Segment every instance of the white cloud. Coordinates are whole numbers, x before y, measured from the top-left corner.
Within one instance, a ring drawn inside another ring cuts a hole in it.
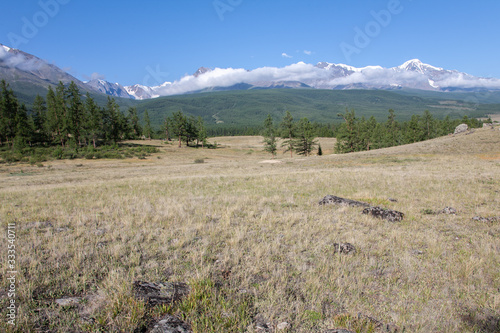
[[[303,62],[300,62],[283,67],[263,67],[252,70],[246,70],[242,68],[218,68],[198,76],[188,75],[171,83],[166,83],[158,87],[154,87],[155,93],[161,96],[181,94],[217,87],[229,87],[241,83],[257,85],[270,82],[285,81],[299,81],[316,88],[331,89],[339,86],[362,85],[374,87],[385,87],[391,85],[400,85],[420,89],[433,89],[429,84],[429,77],[421,73],[408,71],[400,71],[389,68],[384,68],[377,66],[370,66],[362,68],[356,68],[343,65],[336,66],[332,69],[324,69]],[[434,84],[441,88],[452,87],[468,88],[473,87],[480,87],[500,89],[500,79],[486,79],[469,76],[455,72],[449,72],[438,77],[431,78]],[[338,74],[342,69],[348,70],[350,74],[345,76]]]
[[[284,52],[283,54],[282,52],[282,57],[287,58],[293,58],[293,56],[291,56]]]
[[[303,54],[310,55],[312,54],[312,51],[306,50],[302,51],[305,53]]]

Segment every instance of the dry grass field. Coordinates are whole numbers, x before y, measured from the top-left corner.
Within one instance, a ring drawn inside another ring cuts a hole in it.
[[[262,149],[261,137],[225,137],[209,139],[221,145],[219,149],[180,148],[158,141],[139,142],[158,146],[162,151],[145,159],[49,161],[40,167],[24,164],[0,165],[0,217],[4,232],[0,244],[1,266],[0,306],[2,313],[0,332],[145,332],[150,322],[169,312],[190,323],[194,332],[321,332],[339,327],[356,332],[500,332],[500,130],[480,129],[469,135],[450,136],[416,144],[345,155],[333,155],[334,139],[321,139],[324,156],[299,157],[281,153],[274,161]],[[174,305],[150,307],[134,297],[132,287],[135,280],[186,282],[192,290],[187,299]],[[361,208],[317,204],[327,194],[358,200],[403,212],[406,216],[402,222],[389,222],[361,214]],[[9,281],[7,226],[15,224],[15,297],[17,314],[15,327],[8,323]],[[347,242],[357,247],[354,254],[336,253],[334,244]],[[54,301],[64,297],[81,297],[71,306],[62,306]],[[456,215],[434,213],[448,206],[457,209]],[[499,219],[472,220],[476,216]]]

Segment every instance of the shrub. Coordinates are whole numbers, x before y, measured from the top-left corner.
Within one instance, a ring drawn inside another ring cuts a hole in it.
[[[204,163],[204,159],[200,158],[199,159],[195,159],[194,162],[195,163]]]

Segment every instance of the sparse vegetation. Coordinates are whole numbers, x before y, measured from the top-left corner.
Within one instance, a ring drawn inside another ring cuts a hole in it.
[[[469,135],[448,136],[414,144],[352,154],[332,155],[336,139],[319,138],[324,156],[279,157],[288,163],[259,164],[270,155],[263,151],[262,137],[217,137],[218,150],[186,149],[152,140],[140,142],[159,147],[168,158],[142,160],[46,160],[42,169],[28,163],[0,165],[0,217],[4,228],[10,223],[16,223],[16,303],[18,307],[17,326],[13,327],[1,320],[0,330],[7,332],[49,331],[54,332],[83,331],[131,332],[143,330],[164,314],[175,314],[190,324],[194,332],[258,332],[257,326],[266,324],[272,332],[280,323],[289,322],[288,332],[321,332],[327,329],[343,328],[358,332],[445,332],[497,332],[500,319],[498,292],[500,287],[499,254],[500,223],[491,217],[500,216],[497,192],[500,187],[500,131],[480,129]],[[149,307],[133,296],[132,283],[138,279],[150,281],[175,281],[188,283],[192,291],[186,299],[170,306]],[[361,214],[359,207],[319,206],[317,202],[329,193],[405,212],[402,222],[389,222]],[[356,247],[356,253],[347,255],[335,251],[337,243],[350,243]],[[62,297],[82,297],[80,301],[69,307],[58,306],[54,300]],[[2,273],[7,271],[7,242],[0,242]],[[431,214],[448,206],[457,208],[457,215]],[[2,296],[0,302],[1,309],[7,308],[8,297]],[[3,296],[9,285],[4,278],[0,286]],[[192,163],[196,159],[211,159],[207,164]]]

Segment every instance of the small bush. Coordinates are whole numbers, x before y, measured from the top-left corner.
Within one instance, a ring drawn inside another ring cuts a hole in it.
[[[199,159],[195,159],[194,162],[195,163],[204,163],[205,162],[204,159],[200,158]]]

